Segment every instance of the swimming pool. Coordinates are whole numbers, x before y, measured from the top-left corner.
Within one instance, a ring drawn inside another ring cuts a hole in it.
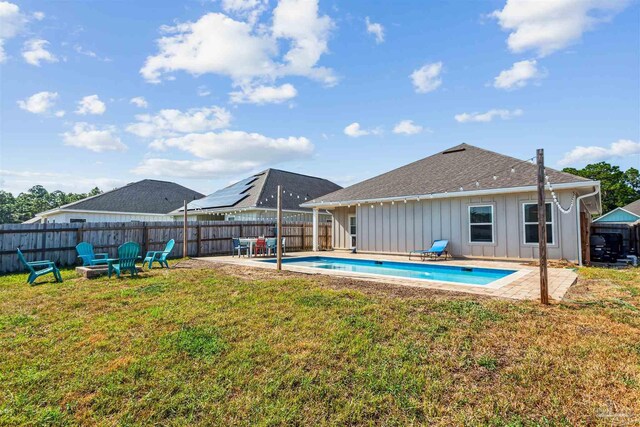
[[[320,269],[377,275],[391,276],[405,278],[426,280],[478,286],[487,286],[518,272],[518,270],[497,269],[465,266],[438,265],[403,262],[360,259],[351,259],[316,256],[307,257],[289,258],[282,260],[283,264]],[[270,259],[262,262],[275,263],[277,260]]]

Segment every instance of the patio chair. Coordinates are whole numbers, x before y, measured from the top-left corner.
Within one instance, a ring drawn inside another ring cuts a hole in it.
[[[167,243],[163,251],[149,251],[147,252],[143,261],[142,266],[144,268],[146,262],[148,264],[148,268],[152,269],[153,262],[159,263],[161,267],[169,268],[167,260],[168,255],[170,254],[175,244],[175,240],[171,238]]]
[[[435,240],[431,248],[427,250],[418,250],[410,251],[409,256],[410,260],[412,255],[416,254],[420,256],[422,261],[423,261],[428,257],[433,260],[437,259],[444,254],[445,261],[449,255],[447,248],[448,244],[448,240],[441,239],[443,240]]]
[[[259,237],[256,241],[254,248],[255,248],[255,255],[257,255],[260,253],[265,256],[267,253],[266,239],[263,237]]]
[[[242,254],[243,250],[247,255],[249,250],[249,245],[247,242],[243,242],[238,238],[232,238],[232,257],[235,256],[236,251],[237,252],[239,258]]]
[[[276,252],[277,248],[277,238],[267,238],[265,244],[266,242],[266,248],[269,255],[270,255]]]
[[[135,242],[128,242],[118,247],[118,263],[109,263],[108,268],[108,277],[110,278],[113,272],[115,271],[118,278],[119,278],[122,271],[126,271],[130,272],[131,276],[135,276],[138,272],[135,263],[139,257],[141,246]]]
[[[107,264],[108,253],[94,253],[94,248],[90,243],[82,242],[76,245],[76,250],[78,254],[78,258],[82,259],[83,266],[92,266],[102,264]]]
[[[54,262],[48,260],[29,262],[26,261],[22,252],[21,252],[19,248],[17,250],[17,254],[20,261],[29,271],[30,273],[27,279],[28,284],[33,285],[36,279],[41,276],[51,273],[54,275],[56,282],[61,282],[63,281],[59,270],[56,266]]]

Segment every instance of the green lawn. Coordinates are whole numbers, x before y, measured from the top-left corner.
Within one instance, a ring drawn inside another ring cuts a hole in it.
[[[25,275],[0,276],[0,425],[356,425],[607,425],[622,421],[631,426],[640,423],[640,270],[621,271],[582,269],[580,282],[567,297],[571,300],[545,308],[534,302],[517,302],[438,292],[392,287],[335,278],[309,276],[233,267],[203,268],[192,262],[190,268],[158,269],[134,279],[78,279],[73,272],[64,271],[65,283],[46,282],[32,288],[24,283]]]

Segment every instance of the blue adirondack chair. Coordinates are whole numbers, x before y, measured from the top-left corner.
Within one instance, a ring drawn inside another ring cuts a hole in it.
[[[27,279],[27,283],[33,285],[36,279],[41,276],[51,273],[53,274],[57,282],[62,282],[61,274],[54,262],[48,260],[29,262],[26,261],[22,252],[17,248],[17,254],[20,261],[29,271],[30,273]]]
[[[142,266],[144,269],[145,263],[148,263],[148,268],[152,269],[153,262],[158,262],[162,268],[165,266],[169,268],[167,257],[172,250],[175,244],[175,240],[171,239],[166,245],[164,251],[148,251],[143,261]]]
[[[82,258],[83,266],[92,266],[102,264],[107,264],[108,253],[94,253],[93,246],[89,243],[85,242],[81,242],[76,246],[76,250],[78,254],[78,258]]]
[[[135,264],[139,256],[141,248],[139,244],[135,242],[128,242],[118,247],[118,263],[109,263],[108,268],[108,277],[110,278],[114,270],[119,278],[122,271],[128,271],[132,276],[137,275],[137,269]]]

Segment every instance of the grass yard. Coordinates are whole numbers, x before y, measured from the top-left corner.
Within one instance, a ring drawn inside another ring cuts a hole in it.
[[[623,271],[584,269],[566,301],[546,308],[534,302],[509,301],[332,278],[210,265],[190,260],[169,271],[156,269],[135,279],[79,279],[70,271],[64,271],[65,283],[28,287],[23,274],[0,276],[0,425],[7,425],[372,425],[621,425],[640,425],[640,269]]]

